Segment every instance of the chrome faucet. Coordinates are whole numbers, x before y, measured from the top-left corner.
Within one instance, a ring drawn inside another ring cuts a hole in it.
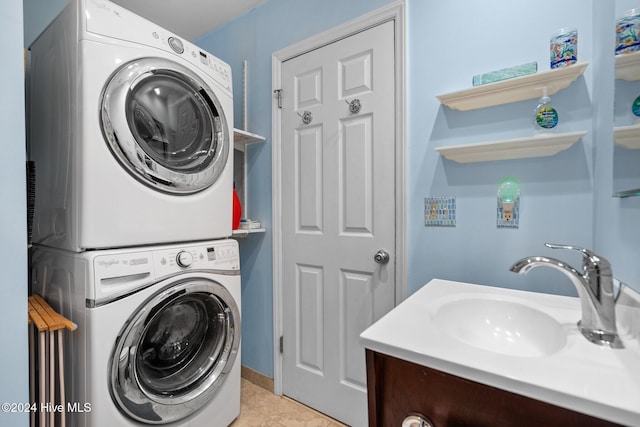
[[[610,263],[604,258],[586,249],[571,246],[545,243],[546,247],[553,249],[565,249],[578,251],[582,253],[583,257],[582,273],[563,262],[556,259],[539,256],[524,258],[516,262],[509,270],[519,274],[525,274],[530,270],[537,267],[549,267],[560,271],[567,275],[577,290],[581,302],[582,318],[578,323],[578,327],[582,334],[591,342],[613,348],[624,348],[623,344],[617,333],[615,315],[615,299],[613,287],[613,278]]]

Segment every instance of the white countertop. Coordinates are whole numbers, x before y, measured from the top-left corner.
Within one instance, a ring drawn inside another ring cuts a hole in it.
[[[492,287],[434,279],[403,302],[361,334],[361,344],[369,349],[471,380],[614,422],[629,426],[640,426],[640,344],[636,341],[622,335],[625,349],[611,349],[588,342],[578,330],[577,323],[581,316],[579,300],[575,298]],[[486,350],[467,344],[448,334],[434,319],[435,313],[446,302],[458,298],[486,296],[511,300],[544,312],[560,323],[567,336],[566,344],[554,354],[530,357],[509,355]]]

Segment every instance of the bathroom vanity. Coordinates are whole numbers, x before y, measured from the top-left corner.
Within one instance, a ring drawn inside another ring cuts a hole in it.
[[[403,421],[413,415],[415,420],[421,416],[431,422],[434,427],[458,426],[491,427],[520,427],[561,426],[565,427],[616,426],[620,425],[517,394],[513,393],[413,363],[381,353],[367,350],[367,370],[369,417],[369,426],[404,426]],[[410,424],[406,427],[417,427],[421,424]]]
[[[418,416],[428,419],[434,427],[457,426],[640,426],[640,352],[637,338],[624,327],[619,328],[624,348],[614,349],[590,343],[578,330],[577,321],[582,317],[578,298],[551,295],[434,279],[361,334],[361,342],[366,349],[370,426],[399,426],[413,415],[414,423],[407,422],[406,426],[420,426]]]

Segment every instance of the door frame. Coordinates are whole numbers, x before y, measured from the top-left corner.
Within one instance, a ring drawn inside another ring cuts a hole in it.
[[[395,275],[395,306],[407,297],[406,220],[406,116],[405,17],[405,0],[399,0],[367,14],[272,53],[272,89],[274,93],[282,87],[281,64],[287,60],[332,43],[388,21],[394,21],[395,88],[395,142],[395,190],[396,204],[395,258],[396,262]],[[281,168],[282,160],[280,155],[281,145],[281,123],[282,119],[277,96],[272,96],[272,185],[273,271],[273,303],[274,393],[282,396],[283,390],[282,369],[283,359],[280,349],[280,338],[283,334],[282,273],[282,211]]]

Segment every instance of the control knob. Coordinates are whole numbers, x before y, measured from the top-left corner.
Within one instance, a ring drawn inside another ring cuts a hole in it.
[[[184,51],[184,46],[181,40],[175,37],[169,37],[168,42],[169,45],[173,51],[181,55]]]
[[[176,257],[176,260],[177,264],[181,267],[186,268],[192,265],[193,261],[193,256],[190,252],[184,251],[179,251]]]

